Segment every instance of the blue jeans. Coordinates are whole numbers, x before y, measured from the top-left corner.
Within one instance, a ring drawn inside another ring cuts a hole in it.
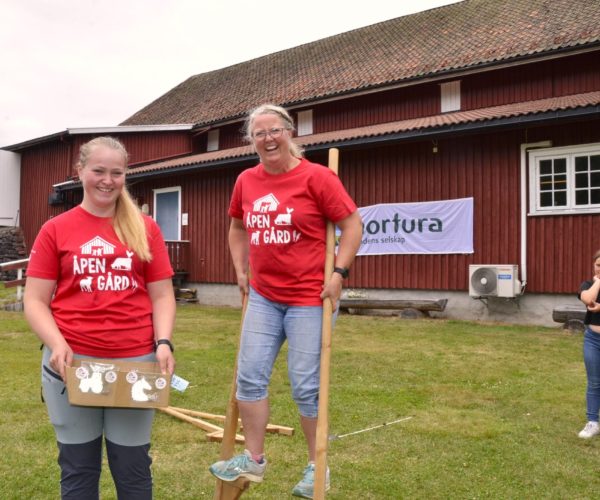
[[[268,300],[251,288],[247,309],[243,324],[238,361],[237,388],[236,398],[241,401],[259,401],[268,397],[268,388],[274,363],[281,348],[287,338],[288,344],[288,354],[287,359],[288,375],[292,389],[292,396],[302,416],[313,418],[317,416],[319,386],[322,318],[323,310],[321,306],[292,306],[278,303]]]
[[[600,334],[594,332],[588,328],[586,328],[584,336],[583,350],[584,360],[587,376],[587,390],[586,394],[587,408],[587,417],[588,421],[593,421],[598,422],[599,418],[600,402]]]

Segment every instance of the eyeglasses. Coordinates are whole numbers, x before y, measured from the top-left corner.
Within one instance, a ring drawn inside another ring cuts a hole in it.
[[[280,137],[285,129],[286,128],[279,127],[277,128],[271,128],[270,130],[266,131],[260,131],[253,133],[253,138],[256,140],[262,140],[266,139],[267,135],[275,139]]]

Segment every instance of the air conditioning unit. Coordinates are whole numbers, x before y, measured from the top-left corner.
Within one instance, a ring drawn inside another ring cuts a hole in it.
[[[472,297],[490,297],[490,296],[511,298],[521,294],[521,284],[518,278],[518,265],[469,265],[469,295]]]

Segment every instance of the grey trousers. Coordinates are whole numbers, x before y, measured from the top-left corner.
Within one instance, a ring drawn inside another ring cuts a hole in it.
[[[50,351],[44,347],[42,359],[42,392],[51,422],[55,430],[59,451],[58,462],[61,468],[61,495],[63,499],[97,499],[102,458],[102,438],[105,437],[109,467],[116,487],[119,500],[148,500],[152,498],[151,459],[149,455],[150,441],[154,410],[150,409],[134,409],[74,406],[69,404],[65,386],[61,378],[49,366]],[[154,354],[128,359],[138,361],[154,361]]]

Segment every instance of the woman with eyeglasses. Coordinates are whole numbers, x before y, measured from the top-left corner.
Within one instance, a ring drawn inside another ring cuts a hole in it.
[[[265,431],[269,418],[268,386],[275,360],[284,342],[288,342],[287,366],[293,398],[299,410],[301,425],[308,447],[308,463],[292,491],[295,496],[312,498],[313,494],[322,320],[322,299],[331,298],[335,309],[341,294],[343,281],[359,247],[362,233],[362,222],[356,206],[335,174],[326,167],[308,161],[292,139],[294,124],[288,112],[280,107],[266,103],[250,112],[245,123],[246,138],[254,147],[260,158],[258,165],[241,173],[236,182],[229,207],[230,218],[229,245],[242,298],[248,294],[248,305],[243,324],[237,371],[237,398],[246,444],[245,452],[228,460],[215,463],[210,468],[211,473],[223,481],[234,481],[241,476],[255,482],[262,481],[267,463],[264,450]],[[333,221],[342,232],[335,262],[335,270],[331,276],[324,277],[326,221]],[[325,487],[329,488],[329,470]]]

